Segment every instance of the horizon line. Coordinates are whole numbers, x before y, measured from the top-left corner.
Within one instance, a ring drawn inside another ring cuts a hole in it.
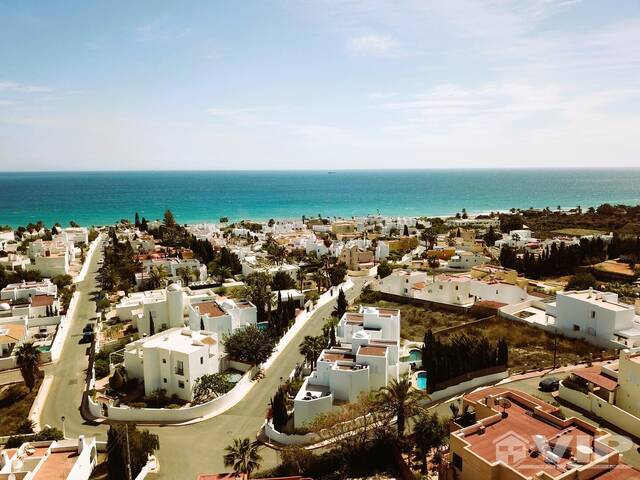
[[[413,168],[336,168],[318,169],[284,168],[258,169],[227,169],[223,168],[205,169],[122,169],[78,170],[67,169],[51,170],[11,170],[5,171],[5,174],[54,173],[137,173],[192,172],[248,172],[339,172],[412,171],[478,171],[495,170],[516,171],[573,170],[640,170],[640,166],[553,166],[551,167],[435,167]]]

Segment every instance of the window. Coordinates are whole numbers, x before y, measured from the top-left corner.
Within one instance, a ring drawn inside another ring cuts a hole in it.
[[[591,311],[591,316],[592,320],[594,317],[595,319],[596,313],[595,311]]]
[[[176,364],[175,371],[176,374],[179,375],[184,375],[184,366],[183,361],[178,360]]]
[[[453,452],[452,460],[453,466],[457,469],[461,471],[462,471],[463,467],[463,459],[458,454],[454,453]]]
[[[203,357],[200,357],[200,363],[201,365],[205,362],[204,361]]]
[[[459,286],[456,285],[455,290],[459,290]]]
[[[443,289],[443,285],[439,285],[439,289],[442,290]]]
[[[580,326],[576,324],[573,325],[573,330],[576,331],[580,331]]]
[[[163,364],[166,364],[167,362],[165,358],[163,358],[162,361]]]
[[[178,387],[182,389],[184,389],[185,385],[184,381],[180,380],[178,382]]]
[[[167,379],[165,378],[163,378],[163,383],[167,384],[165,383],[167,383]]]

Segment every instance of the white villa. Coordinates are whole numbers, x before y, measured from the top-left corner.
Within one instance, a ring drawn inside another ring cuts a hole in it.
[[[618,294],[590,289],[589,290],[557,292],[555,301],[544,302],[535,298],[516,304],[502,307],[499,312],[504,317],[529,323],[540,328],[559,333],[568,337],[583,339],[588,342],[604,348],[632,348],[640,346],[640,316],[635,314],[635,306],[618,302]]]
[[[266,258],[253,255],[242,257],[242,275],[246,276],[256,272],[265,272],[272,276],[281,271],[288,273],[295,281],[298,276],[299,268],[297,265],[287,264],[282,264],[276,265],[269,262]]]
[[[565,336],[583,338],[591,343],[607,346],[613,341],[631,347],[640,346],[640,316],[636,315],[634,306],[618,302],[618,294],[588,289],[590,290],[558,292],[556,296],[556,305],[555,325]]]
[[[473,267],[486,264],[490,262],[490,258],[478,252],[474,252],[462,250],[456,252],[456,254],[449,259],[446,266],[451,269],[470,271]]]
[[[50,479],[73,480],[88,480],[97,464],[97,452],[96,441],[94,437],[86,438],[82,435],[76,440],[69,439],[53,441],[26,442],[16,449],[5,449],[0,451],[0,480],[46,480]]]
[[[518,277],[516,272],[498,267],[483,265],[478,267],[474,267],[469,274],[442,274],[433,278],[428,276],[425,272],[414,271],[396,270],[390,275],[378,281],[376,288],[380,292],[444,304],[464,306],[471,306],[477,302],[495,302],[507,305],[524,302],[529,298],[526,288],[526,281]]]
[[[29,298],[38,295],[57,295],[57,286],[48,279],[43,279],[45,280],[28,282],[24,281],[19,283],[9,284],[0,291],[0,300],[16,300],[24,298]]]
[[[325,349],[318,358],[316,368],[304,381],[294,401],[294,423],[296,428],[301,427],[318,415],[330,411],[335,400],[348,402],[355,401],[360,393],[386,386],[391,379],[397,379],[409,370],[410,366],[399,361],[400,336],[400,311],[396,309],[389,309],[361,306],[358,313],[346,312],[337,325],[337,346]]]
[[[244,300],[223,299],[225,300],[208,299],[192,302],[188,306],[189,325],[192,331],[203,330],[214,332],[222,338],[222,334],[227,334],[239,328],[249,325],[256,325],[257,321],[257,309],[251,302]]]
[[[532,232],[528,229],[521,229],[519,230],[513,230],[508,233],[502,234],[503,238],[495,242],[495,246],[501,248],[504,246],[507,246],[513,248],[523,248],[529,244],[536,244],[540,241],[532,236]]]
[[[142,285],[153,267],[163,267],[167,272],[170,282],[181,280],[180,274],[180,270],[184,268],[191,268],[195,273],[196,281],[205,281],[207,278],[207,269],[206,265],[202,265],[198,259],[182,259],[171,257],[166,258],[158,258],[146,259],[142,261],[143,271],[136,273],[136,283],[138,286]]]
[[[158,389],[165,389],[168,396],[176,395],[186,401],[191,401],[193,396],[193,389],[196,379],[206,374],[218,373],[220,366],[220,350],[218,337],[216,333],[205,331],[194,331],[187,328],[173,328],[151,336],[135,341],[125,346],[124,355],[124,363],[126,371],[130,378],[136,378],[144,381],[145,391],[147,395]]]

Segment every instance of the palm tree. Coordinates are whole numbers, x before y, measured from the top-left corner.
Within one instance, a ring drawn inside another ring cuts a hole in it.
[[[251,473],[259,468],[262,458],[258,452],[259,444],[256,442],[251,442],[249,438],[240,439],[236,437],[231,445],[225,447],[224,463],[226,467],[232,467],[235,474],[244,474],[248,479]]]
[[[185,267],[180,268],[176,271],[181,278],[186,286],[188,286],[190,282],[195,276],[195,272],[193,268],[189,266],[185,266]]]
[[[427,410],[422,410],[419,415],[414,426],[416,449],[421,460],[423,474],[427,472],[427,459],[428,455],[433,449],[443,445],[446,441],[448,432],[445,423],[441,421],[436,412],[431,416]]]
[[[403,376],[399,381],[394,379],[386,386],[381,389],[379,395],[383,405],[387,409],[397,418],[397,424],[398,438],[403,439],[405,430],[406,419],[415,413],[418,406],[418,401],[425,396],[418,391],[412,388],[411,383],[407,376]]]
[[[230,267],[226,266],[220,266],[218,270],[218,275],[223,281],[233,276],[232,270]]]
[[[111,266],[106,265],[100,269],[98,278],[104,290],[112,291],[116,289],[120,282],[120,277],[117,271]]]
[[[149,277],[148,281],[151,288],[158,288],[163,287],[167,284],[168,274],[165,268],[161,265],[152,267],[149,273]]]
[[[319,356],[326,347],[327,343],[327,339],[323,335],[317,336],[310,336],[306,335],[303,340],[299,347],[299,352],[304,356],[306,361],[311,364],[311,369],[315,368],[316,361]]]
[[[20,371],[26,385],[31,392],[35,386],[37,377],[39,372],[40,353],[32,342],[27,342],[20,345],[15,351],[16,363],[20,370]]]

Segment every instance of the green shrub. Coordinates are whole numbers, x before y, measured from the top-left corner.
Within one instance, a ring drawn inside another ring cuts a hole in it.
[[[94,369],[96,378],[99,379],[106,377],[110,372],[110,367],[109,360],[107,360],[100,358],[95,360],[94,365]]]

